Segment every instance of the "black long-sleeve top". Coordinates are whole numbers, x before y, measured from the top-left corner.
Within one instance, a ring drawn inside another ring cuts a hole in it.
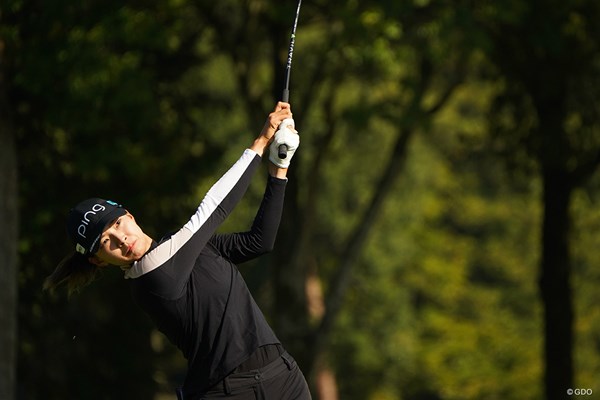
[[[242,156],[209,191],[190,220],[177,232],[152,245],[149,251],[126,272],[126,278],[130,278],[132,293],[135,300],[153,320],[161,332],[182,351],[188,362],[188,371],[183,387],[185,398],[192,398],[221,380],[254,352],[258,347],[279,342],[251,295],[235,264],[247,261],[271,250],[274,244],[282,212],[286,180],[269,177],[263,199],[250,230],[246,232],[229,234],[216,234],[215,231],[243,196],[261,159],[256,153],[247,149]]]

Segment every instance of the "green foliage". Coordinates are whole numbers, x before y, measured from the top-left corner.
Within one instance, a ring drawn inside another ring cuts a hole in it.
[[[527,250],[536,247],[536,192],[515,194],[503,175],[500,160],[490,164],[493,156],[458,162],[455,158],[443,162],[424,142],[414,145],[409,168],[386,210],[366,252],[335,336],[334,353],[355,354],[351,361],[335,358],[335,365],[346,375],[363,377],[342,383],[342,399],[353,393],[361,393],[357,398],[378,398],[376,394],[382,390],[395,398],[419,398],[432,391],[444,399],[503,398],[539,398],[540,362],[540,313],[535,284],[536,256]],[[488,186],[504,188],[489,194]],[[356,368],[371,370],[371,374],[360,374]],[[458,149],[445,147],[446,152],[452,153]]]
[[[597,305],[598,299],[597,283],[600,278],[600,273],[595,260],[595,249],[598,249],[598,236],[594,234],[600,222],[600,216],[597,205],[598,200],[595,188],[598,188],[598,173],[591,180],[591,187],[584,190],[578,190],[575,194],[573,204],[574,223],[572,242],[574,257],[574,281],[577,321],[575,325],[575,334],[578,339],[575,346],[575,361],[579,368],[576,380],[577,387],[593,387],[597,386],[600,373],[600,358],[597,354],[600,341],[600,317]]]

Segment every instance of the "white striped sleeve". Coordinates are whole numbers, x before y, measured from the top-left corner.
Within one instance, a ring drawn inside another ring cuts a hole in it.
[[[222,204],[227,197],[233,192],[236,187],[244,177],[257,156],[257,153],[247,148],[242,155],[237,161],[211,188],[207,193],[195,212],[184,226],[179,231],[172,235],[169,239],[153,249],[132,265],[130,269],[126,271],[125,278],[137,278],[159,267],[164,264],[169,260],[199,231],[204,227],[209,219]],[[210,232],[207,232],[206,241],[218,226],[211,226]],[[247,187],[247,181],[246,183],[243,193]]]

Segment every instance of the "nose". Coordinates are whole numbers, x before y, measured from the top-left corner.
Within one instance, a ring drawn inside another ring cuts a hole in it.
[[[115,231],[111,231],[113,232],[109,232],[109,235],[113,244],[120,248],[125,244],[127,240],[127,236]]]

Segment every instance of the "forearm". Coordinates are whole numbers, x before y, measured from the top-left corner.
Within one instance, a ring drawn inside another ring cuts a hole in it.
[[[265,246],[269,250],[273,247],[282,215],[287,179],[283,179],[272,176],[268,178],[267,183],[261,204],[253,222],[251,231],[261,235]]]
[[[257,137],[249,148],[258,154],[262,157],[268,148],[271,140],[266,137],[261,135],[262,136]]]
[[[254,237],[253,243],[260,244],[260,249],[258,249],[257,254],[268,252],[272,250],[274,245],[282,215],[287,179],[281,179],[274,177],[269,177],[262,200],[254,220],[249,234]]]
[[[269,162],[268,169],[269,175],[276,178],[281,179],[287,179],[287,173],[288,169],[286,168],[280,168],[275,165],[271,162]]]

